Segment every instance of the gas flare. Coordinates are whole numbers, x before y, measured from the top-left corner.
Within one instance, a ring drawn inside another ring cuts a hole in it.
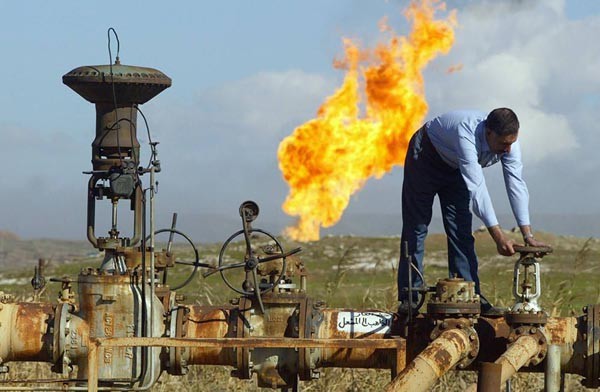
[[[353,194],[360,189],[370,177],[380,178],[395,166],[403,163],[410,138],[422,123],[428,109],[424,94],[423,68],[440,53],[445,54],[450,50],[454,40],[455,13],[451,11],[445,19],[434,19],[435,12],[445,10],[445,4],[436,0],[413,1],[404,13],[413,27],[408,37],[397,36],[384,18],[379,24],[380,31],[391,36],[387,42],[378,45],[374,50],[362,49],[350,39],[344,39],[345,55],[343,59],[334,62],[334,67],[347,70],[342,86],[321,105],[315,118],[296,128],[293,133],[282,141],[278,149],[279,168],[291,189],[282,207],[287,214],[299,217],[297,224],[285,230],[285,235],[300,241],[319,240],[320,227],[330,227],[339,221]]]

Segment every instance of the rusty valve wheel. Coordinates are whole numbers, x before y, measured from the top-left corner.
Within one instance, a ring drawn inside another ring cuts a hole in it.
[[[244,256],[244,261],[235,263],[228,264],[225,259],[226,250],[239,236],[246,234],[244,230],[240,230],[229,237],[224,243],[219,254],[218,267],[204,274],[205,277],[217,272],[219,272],[226,285],[237,293],[248,296],[255,295],[256,291],[254,288],[258,286],[258,290],[260,294],[264,294],[272,290],[283,279],[286,269],[286,258],[301,251],[301,248],[296,248],[284,253],[281,243],[272,234],[260,229],[249,229],[247,233],[246,248],[247,250]],[[281,260],[282,266],[279,274],[273,283],[263,284],[259,284],[257,274],[257,269],[259,265],[274,260]],[[274,243],[269,253],[276,253],[262,257],[256,255],[249,238],[255,236],[260,233]],[[249,282],[247,278],[242,285],[241,290],[232,284],[225,274],[224,271],[243,267],[246,272],[251,274],[253,281]]]
[[[170,256],[172,252],[173,235],[177,235],[182,236],[193,250],[193,261],[174,260],[176,265],[183,265],[192,267],[191,271],[183,281],[177,282],[178,284],[169,283],[167,276],[167,269],[163,273],[163,284],[168,284],[172,290],[178,290],[188,285],[193,279],[197,272],[199,267],[211,268],[210,264],[200,262],[200,257],[197,248],[189,236],[179,230],[172,228],[166,228],[155,231],[154,234],[157,235],[163,233],[169,233],[169,238],[165,252]],[[148,236],[145,240],[148,242],[151,236]]]
[[[243,228],[232,235],[224,242],[219,254],[218,267],[202,275],[206,277],[218,271],[226,285],[239,294],[250,297],[255,297],[261,310],[264,312],[261,295],[273,290],[284,278],[286,271],[286,258],[301,251],[300,247],[284,253],[282,245],[274,236],[264,230],[251,228],[251,223],[257,218],[259,211],[258,205],[252,201],[246,201],[240,205],[239,211]],[[227,249],[240,235],[244,235],[245,252],[243,261],[228,264],[225,255]],[[259,281],[258,276],[258,268],[260,264],[281,259],[281,268],[273,273],[278,276],[271,276],[271,282]],[[243,267],[245,276],[241,289],[233,285],[227,277],[225,271]],[[268,244],[259,248],[267,255],[261,257],[256,254],[258,248],[253,248],[252,238],[256,244],[259,234],[267,238]]]

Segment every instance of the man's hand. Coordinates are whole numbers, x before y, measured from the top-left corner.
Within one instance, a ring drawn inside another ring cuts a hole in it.
[[[497,250],[500,255],[507,256],[511,256],[515,254],[514,247],[513,249],[514,241],[509,239],[504,236],[501,240],[496,242]]]
[[[506,237],[502,231],[501,227],[499,225],[493,226],[487,228],[491,236],[494,240],[496,244],[498,253],[504,256],[511,256],[515,254],[514,247],[513,249],[514,242]]]
[[[523,236],[524,242],[526,246],[537,247],[547,247],[548,245],[540,241],[536,240],[533,236],[532,231],[530,225],[523,225],[519,227]]]
[[[534,247],[548,247],[549,245],[541,241],[539,241],[532,237],[526,237],[525,240],[525,245],[531,246]]]

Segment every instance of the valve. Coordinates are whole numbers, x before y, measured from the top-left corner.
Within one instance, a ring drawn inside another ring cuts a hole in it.
[[[516,302],[511,311],[524,313],[533,312],[539,312],[542,310],[537,301],[541,295],[541,274],[539,261],[547,254],[552,252],[552,247],[539,247],[521,246],[515,245],[513,249],[521,255],[514,265],[513,287],[513,292]]]
[[[211,268],[210,264],[200,262],[199,253],[191,238],[183,232],[176,229],[177,213],[173,213],[171,228],[160,229],[154,232],[155,236],[162,233],[169,233],[169,237],[166,248],[164,251],[164,255],[166,259],[175,258],[174,265],[182,265],[191,266],[192,270],[183,281],[176,283],[169,283],[168,278],[168,269],[166,265],[163,271],[163,276],[162,283],[169,285],[171,290],[178,290],[189,284],[195,276],[199,267]],[[194,260],[192,261],[184,261],[176,259],[173,254],[172,247],[174,239],[174,234],[183,237],[193,250]],[[148,236],[145,240],[147,244],[151,236]]]
[[[218,266],[202,275],[206,277],[218,272],[227,286],[239,294],[256,299],[262,312],[264,313],[264,307],[261,296],[277,287],[284,278],[286,271],[286,258],[301,251],[300,246],[285,253],[282,246],[275,236],[263,230],[252,228],[251,224],[257,217],[259,213],[259,206],[254,201],[245,201],[240,206],[239,211],[242,222],[242,229],[231,235],[224,243],[219,254]],[[242,261],[230,262],[226,256],[226,252],[242,234],[245,242],[245,252]],[[245,277],[240,289],[232,283],[226,275],[226,271],[243,267],[245,273]],[[272,261],[277,261],[277,266],[261,271],[261,275],[270,275],[270,281],[258,278],[259,266]],[[266,244],[264,240],[258,242],[259,237],[266,237]],[[262,246],[254,246],[257,242]]]

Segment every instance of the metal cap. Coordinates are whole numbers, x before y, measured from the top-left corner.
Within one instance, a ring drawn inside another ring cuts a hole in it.
[[[142,104],[148,101],[170,86],[172,82],[170,78],[160,71],[151,68],[118,64],[113,64],[111,77],[111,65],[82,66],[74,69],[63,76],[63,83],[71,88],[85,99],[93,103],[113,103],[113,91],[112,87],[114,82],[114,90],[118,104]]]

